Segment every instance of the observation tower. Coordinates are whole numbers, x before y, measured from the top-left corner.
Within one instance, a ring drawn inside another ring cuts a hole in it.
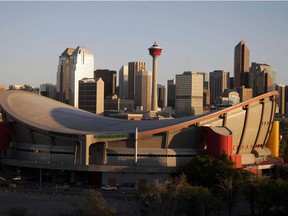
[[[162,48],[157,45],[156,42],[155,42],[152,47],[149,48],[149,53],[152,57],[153,59],[153,63],[152,80],[152,98],[151,111],[157,111],[158,109],[157,89],[157,62],[158,64],[157,58],[161,55],[162,49]]]

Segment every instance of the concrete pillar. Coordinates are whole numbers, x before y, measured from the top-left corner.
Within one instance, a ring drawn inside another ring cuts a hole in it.
[[[42,170],[43,169],[39,168],[39,185],[42,186]]]
[[[137,164],[138,156],[138,129],[136,126],[135,133],[135,164]]]
[[[85,139],[81,141],[80,144],[80,165],[88,165],[89,148],[88,147],[88,152],[87,150],[87,146],[86,139]]]

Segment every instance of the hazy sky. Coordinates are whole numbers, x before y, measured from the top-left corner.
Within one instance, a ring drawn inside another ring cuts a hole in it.
[[[187,70],[202,72],[209,72],[219,69],[230,71],[230,75],[233,76],[234,48],[242,38],[250,49],[250,61],[270,64],[277,72],[277,83],[288,84],[288,2],[225,2],[198,2],[192,1],[178,2],[155,2],[151,1],[141,2],[122,1],[108,2],[66,2],[0,2],[0,83],[5,85],[14,84],[30,84],[34,86],[38,86],[43,83],[56,83],[56,75],[59,55],[68,47],[75,48],[80,45],[86,46],[94,55],[95,61],[95,69],[108,69],[118,71],[122,65],[126,65],[132,61],[145,61],[148,70],[152,70],[152,58],[148,53],[148,49],[156,41],[163,49],[158,65],[158,82],[162,84]]]

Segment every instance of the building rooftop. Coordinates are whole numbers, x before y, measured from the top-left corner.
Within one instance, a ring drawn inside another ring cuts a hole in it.
[[[92,56],[94,55],[84,46],[79,46],[73,51],[72,55],[76,55],[81,53],[81,51],[84,51],[85,53],[85,55]]]
[[[135,132],[136,127],[138,127],[139,131],[148,131],[177,124],[195,118],[191,116],[186,118],[176,119],[164,121],[134,121],[122,120],[105,117],[88,112],[49,98],[23,91],[15,91],[4,91],[0,93],[0,105],[5,112],[10,114],[11,118],[20,122],[29,127],[48,132],[56,132],[74,134],[114,133]]]
[[[75,49],[73,48],[66,48],[64,52],[63,51],[62,56],[63,56],[70,55],[68,56],[72,55],[72,54]]]
[[[87,134],[101,134],[134,133],[137,127],[139,132],[139,136],[144,136],[148,134],[154,134],[164,132],[170,130],[188,127],[194,125],[203,124],[203,122],[216,121],[220,116],[229,112],[243,107],[251,103],[256,103],[260,100],[278,95],[278,92],[270,92],[265,94],[238,104],[223,110],[196,116],[191,116],[174,119],[164,120],[131,121],[127,120],[110,118],[94,114],[74,107],[52,99],[29,92],[23,91],[11,90],[0,92],[0,108],[6,113],[10,119],[16,121],[24,126],[46,133],[57,133],[82,135]]]

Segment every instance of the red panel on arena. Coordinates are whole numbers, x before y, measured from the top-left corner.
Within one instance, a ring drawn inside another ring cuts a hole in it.
[[[220,158],[223,154],[226,154],[229,159],[232,153],[232,134],[227,128],[223,127],[203,127],[202,139],[206,146],[206,153],[216,158]]]
[[[9,148],[9,143],[11,139],[11,137],[14,133],[14,126],[12,122],[4,122],[0,123],[0,150]]]

